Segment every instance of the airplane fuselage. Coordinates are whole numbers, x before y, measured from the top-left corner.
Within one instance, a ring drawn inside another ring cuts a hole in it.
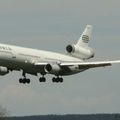
[[[34,63],[39,62],[44,62],[49,63],[56,64],[56,62],[64,62],[81,61],[82,63],[82,60],[66,55],[58,53],[46,51],[34,49],[27,48],[15,46],[12,45],[0,44],[0,66],[4,66],[8,68],[10,70],[22,70],[27,73],[35,75],[37,75],[37,73],[45,74],[44,67],[45,66],[38,68],[34,65]],[[83,69],[79,69],[79,67],[77,66],[71,66],[68,68],[67,66],[66,69],[61,69],[61,72],[60,70],[59,75],[68,75],[77,73],[83,71]]]

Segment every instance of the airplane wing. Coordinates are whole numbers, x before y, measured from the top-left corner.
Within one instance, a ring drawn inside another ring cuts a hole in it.
[[[65,62],[60,64],[60,66],[72,66],[77,65],[81,68],[91,68],[100,67],[111,66],[111,65],[116,63],[120,63],[120,60],[115,60],[117,61],[104,61],[90,62]]]
[[[36,66],[44,66],[48,64],[47,62],[38,62],[33,64]]]
[[[113,64],[120,63],[120,60],[115,60],[111,61],[107,60],[109,61],[103,61],[89,62],[83,62],[79,61],[81,62],[75,62],[77,61],[72,62],[68,61],[69,62],[65,62],[55,63],[61,66],[62,67],[69,66],[67,67],[72,66],[78,65],[80,68],[86,68],[84,69],[88,68],[86,69],[91,68],[100,67],[111,66]],[[40,62],[33,64],[36,66],[44,66],[48,64],[50,64],[50,61],[49,63],[47,62]]]

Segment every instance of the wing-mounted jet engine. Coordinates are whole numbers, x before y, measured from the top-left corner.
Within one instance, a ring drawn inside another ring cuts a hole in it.
[[[0,66],[0,75],[5,75],[9,73],[8,69],[6,68],[8,67],[4,67]]]
[[[61,69],[59,65],[55,64],[47,64],[44,68],[44,69],[46,73],[50,73],[59,74],[59,73]]]

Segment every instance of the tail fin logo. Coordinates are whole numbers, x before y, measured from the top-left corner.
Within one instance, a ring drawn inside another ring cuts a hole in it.
[[[84,35],[83,34],[82,39],[84,43],[88,43],[89,41],[89,36],[88,35]]]

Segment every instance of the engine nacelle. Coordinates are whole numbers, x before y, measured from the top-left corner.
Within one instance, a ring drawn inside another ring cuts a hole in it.
[[[93,49],[89,47],[85,47],[76,45],[72,44],[74,45],[68,45],[66,48],[67,53],[75,57],[82,59],[89,59],[93,57],[94,57],[94,53]]]
[[[44,68],[44,69],[46,73],[57,74],[59,73],[61,69],[59,65],[55,64],[50,65],[52,64],[47,64]]]
[[[8,69],[9,68],[0,66],[0,75],[4,75],[8,73],[9,73]]]

